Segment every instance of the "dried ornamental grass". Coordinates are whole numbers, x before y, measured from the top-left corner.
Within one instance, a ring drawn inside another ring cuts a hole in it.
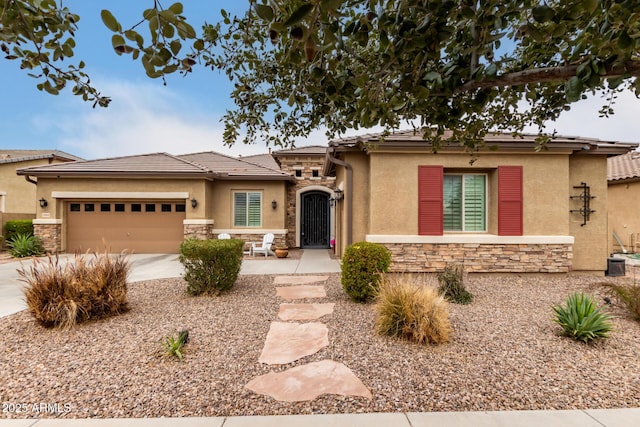
[[[376,297],[375,309],[377,314],[375,327],[379,334],[400,337],[421,344],[438,344],[448,342],[452,328],[449,320],[448,305],[444,298],[436,289],[418,284],[416,276],[400,275],[385,275],[381,282]]]

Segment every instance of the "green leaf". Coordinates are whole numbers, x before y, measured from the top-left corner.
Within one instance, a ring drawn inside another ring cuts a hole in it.
[[[592,13],[597,9],[598,5],[598,0],[582,0],[582,4],[584,8],[587,12]]]
[[[172,12],[177,15],[179,15],[183,13],[183,7],[182,3],[177,2],[177,3],[172,4],[168,9]]]
[[[254,6],[255,11],[258,16],[259,17],[263,20],[269,22],[273,21],[274,17],[273,9],[270,6],[257,3]]]
[[[285,27],[289,27],[296,24],[302,20],[310,13],[313,8],[313,5],[309,3],[305,3],[295,10],[291,15],[284,23]]]
[[[534,8],[532,12],[533,17],[536,21],[540,23],[544,23],[550,21],[555,15],[554,10],[548,6],[544,5],[541,5]]]
[[[103,9],[101,12],[101,18],[104,24],[107,28],[113,32],[120,32],[122,29],[121,25],[120,25],[116,19],[112,14],[110,11]]]
[[[487,77],[492,78],[496,77],[498,69],[496,63],[492,62],[492,63],[488,65],[486,69],[485,74]]]
[[[180,40],[176,39],[170,43],[170,49],[173,54],[173,55],[177,55],[180,51],[182,46]]]
[[[124,39],[121,35],[117,34],[112,36],[112,47],[115,48],[117,47],[126,45],[126,43]]]
[[[565,84],[565,91],[566,97],[568,102],[574,102],[579,100],[581,96],[584,87],[583,83],[577,76],[573,76],[572,78],[568,80]]]

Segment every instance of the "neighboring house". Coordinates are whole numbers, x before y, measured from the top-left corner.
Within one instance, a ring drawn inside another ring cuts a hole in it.
[[[608,252],[640,252],[640,152],[634,151],[608,159],[608,207],[609,229],[608,239],[609,245]]]
[[[20,169],[17,173],[31,179],[37,179],[37,192],[32,200],[43,199],[47,201],[47,207],[38,207],[34,227],[48,251],[59,252],[84,251],[88,249],[102,250],[105,244],[113,251],[129,250],[141,253],[175,253],[183,239],[189,237],[210,238],[224,232],[247,241],[259,241],[266,232],[276,234],[276,242],[285,243],[287,233],[286,220],[287,184],[295,179],[288,173],[256,163],[211,152],[177,156],[161,153],[113,158]]]
[[[6,221],[18,219],[35,219],[37,202],[36,193],[36,186],[29,182],[24,177],[16,175],[16,170],[22,168],[81,160],[80,158],[58,150],[0,150],[0,236],[3,232]]]
[[[392,271],[439,272],[448,263],[463,263],[469,272],[556,272],[585,271],[601,273],[607,269],[607,157],[625,153],[638,145],[577,138],[556,137],[548,143],[547,150],[535,151],[535,136],[514,138],[509,134],[491,134],[486,137],[486,149],[481,149],[474,160],[457,144],[444,145],[435,155],[427,143],[411,130],[385,136],[369,135],[330,141],[324,173],[336,177],[336,186],[344,192],[337,205],[337,250],[340,255],[348,244],[364,240],[384,244],[392,253]]]

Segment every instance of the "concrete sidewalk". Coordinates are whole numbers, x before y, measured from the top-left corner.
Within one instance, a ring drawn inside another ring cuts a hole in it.
[[[106,419],[30,419],[0,420],[0,426],[23,427],[56,427],[61,426],[118,427],[122,426],[157,427],[317,427],[325,426],[338,427],[520,427],[630,427],[640,425],[640,409],[630,408],[628,409],[593,410],[473,412],[395,413],[338,414],[273,416],[201,417],[186,418]]]

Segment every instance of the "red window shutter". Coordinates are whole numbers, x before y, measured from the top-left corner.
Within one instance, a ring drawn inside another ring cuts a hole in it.
[[[418,190],[419,194],[418,219],[418,231],[419,235],[443,235],[443,166],[419,166],[418,173]]]
[[[523,190],[523,170],[522,166],[500,166],[498,169],[498,234],[516,236],[523,235]]]

